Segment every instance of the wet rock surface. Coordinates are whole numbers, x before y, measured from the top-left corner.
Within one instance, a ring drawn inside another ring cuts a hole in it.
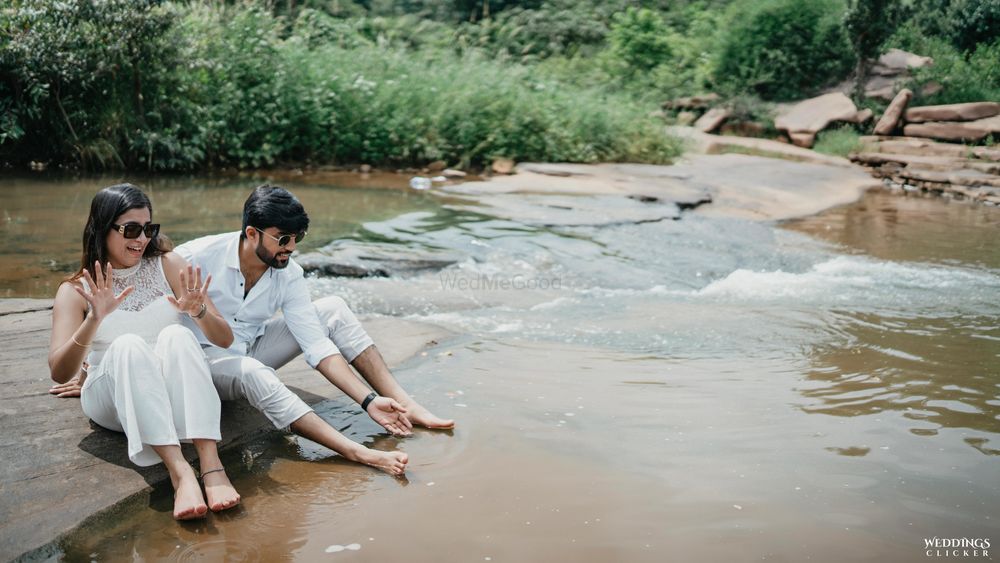
[[[364,242],[348,240],[339,240],[318,251],[295,256],[295,260],[307,272],[315,272],[322,275],[342,277],[384,277],[427,270],[439,270],[458,261],[462,258],[445,252],[428,249],[418,250],[411,248],[402,248],[398,245],[374,242]]]
[[[48,545],[92,515],[113,509],[125,500],[146,505],[152,487],[169,487],[163,464],[139,469],[128,461],[124,436],[96,426],[83,414],[78,398],[56,398],[46,391],[52,385],[46,363],[51,325],[52,300],[14,299],[0,301],[0,368],[0,454],[4,460],[0,470],[0,560],[9,560],[34,551],[34,558],[45,558]],[[436,326],[399,319],[371,319],[364,323],[390,365],[397,366],[432,343],[443,342],[450,333]],[[274,429],[264,416],[243,401],[223,401],[221,450],[226,451]],[[331,399],[348,403],[343,394],[298,358],[278,372],[282,380],[310,405]],[[349,408],[343,421],[332,421],[335,426],[348,421],[364,423],[359,410]],[[194,450],[184,445],[186,457],[194,459]]]

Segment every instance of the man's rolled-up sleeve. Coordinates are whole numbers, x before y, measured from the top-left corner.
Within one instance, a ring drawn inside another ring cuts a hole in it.
[[[309,291],[304,278],[300,276],[291,281],[286,289],[282,310],[287,326],[303,351],[304,358],[311,367],[315,368],[321,361],[330,356],[340,354],[340,351],[329,337],[327,332],[321,323],[315,308],[311,301]]]

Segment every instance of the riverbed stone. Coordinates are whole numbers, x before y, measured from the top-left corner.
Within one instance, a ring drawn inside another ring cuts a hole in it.
[[[337,277],[384,277],[440,270],[461,260],[463,257],[447,252],[428,249],[402,248],[397,244],[392,244],[341,239],[316,251],[294,256],[296,261],[306,272]]]
[[[1000,115],[977,120],[962,122],[939,122],[909,123],[904,128],[904,134],[908,136],[933,138],[943,140],[961,142],[979,142],[989,135],[1000,133]]]
[[[508,175],[514,173],[515,163],[513,160],[506,158],[499,158],[494,160],[491,166],[492,171],[497,174]]]
[[[802,101],[781,112],[775,119],[775,127],[779,130],[787,133],[796,145],[807,147],[811,147],[815,139],[816,134],[824,129],[831,123],[837,121],[852,121],[858,113],[857,107],[847,96],[839,92],[834,92]]]
[[[984,102],[967,103],[927,106],[909,107],[905,113],[905,120],[910,123],[949,121],[953,122],[972,121],[1000,115],[1000,102]]]
[[[713,108],[705,113],[694,123],[694,127],[704,132],[709,133],[715,130],[731,115],[731,111],[726,108]]]
[[[904,88],[896,95],[876,125],[873,132],[877,135],[890,135],[897,127],[901,117],[913,95],[912,91]]]
[[[124,435],[99,428],[84,416],[78,399],[59,399],[46,392],[52,384],[46,363],[51,325],[51,300],[21,300],[0,300],[0,423],[0,539],[0,560],[10,560],[31,552],[34,559],[44,559],[55,554],[53,542],[92,515],[113,510],[117,506],[149,505],[149,496],[154,487],[169,489],[168,476],[162,464],[140,469],[128,461]],[[452,333],[433,325],[391,318],[367,319],[364,324],[391,366],[399,366],[431,345],[445,341]],[[282,380],[310,405],[329,400],[344,404],[342,408],[323,409],[338,414],[330,422],[337,427],[354,426],[372,434],[380,430],[335,388],[300,358],[278,371]],[[236,448],[261,435],[276,431],[264,416],[243,401],[223,401],[221,450]],[[188,460],[194,457],[193,448],[184,447]],[[401,376],[404,385],[416,390]]]
[[[685,141],[692,152],[707,154],[715,154],[738,153],[803,162],[850,168],[854,167],[848,159],[837,156],[824,154],[783,142],[762,138],[717,135],[703,133],[691,127],[672,126],[667,128],[668,133]]]

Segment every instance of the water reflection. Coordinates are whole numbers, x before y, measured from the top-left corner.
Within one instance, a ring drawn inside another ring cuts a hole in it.
[[[253,187],[267,181],[279,180],[300,198],[310,216],[310,234],[299,247],[306,251],[322,246],[337,238],[352,234],[366,221],[376,221],[413,211],[438,209],[439,203],[432,196],[404,188],[398,175],[372,175],[364,177],[346,173],[327,173],[318,177],[279,175],[275,180],[266,176],[125,178],[112,176],[77,178],[38,176],[5,176],[0,179],[0,192],[4,193],[0,218],[0,239],[6,266],[0,273],[0,297],[52,298],[60,281],[79,267],[80,239],[92,196],[103,187],[126,180],[135,183],[144,189],[152,200],[155,219],[163,225],[163,232],[177,244],[202,235],[240,229],[243,203]]]

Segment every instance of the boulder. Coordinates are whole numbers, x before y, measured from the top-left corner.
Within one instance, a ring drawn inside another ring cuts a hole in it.
[[[895,130],[903,113],[913,94],[911,90],[907,89],[903,89],[895,96],[885,112],[876,125],[874,129],[874,134],[879,135],[889,135]]]
[[[723,108],[713,108],[700,117],[694,124],[694,127],[702,132],[709,133],[718,128],[731,114],[730,110]]]
[[[943,85],[936,81],[930,81],[921,86],[920,93],[922,98],[928,98],[935,95],[939,93],[944,89]]]
[[[863,124],[871,120],[874,114],[872,110],[868,108],[864,108],[856,113],[854,117],[851,121],[856,124]]]
[[[433,172],[437,172],[443,170],[447,167],[447,163],[442,160],[438,160],[430,163],[426,167],[429,171]]]
[[[744,137],[764,137],[766,132],[766,126],[762,123],[751,121],[728,121],[720,127],[719,133],[723,135],[732,135]]]
[[[710,93],[705,95],[680,98],[666,102],[662,105],[666,109],[697,109],[695,110],[707,109],[719,101],[720,96],[714,93]]]
[[[515,163],[513,160],[506,158],[498,158],[493,161],[491,168],[494,173],[506,175],[514,173]]]
[[[892,48],[878,58],[878,62],[871,68],[871,73],[884,76],[889,75],[898,75],[915,68],[921,68],[933,64],[933,58],[922,56],[895,48]]]
[[[869,71],[869,77],[864,88],[864,94],[866,98],[880,99],[888,102],[892,100],[901,86],[911,78],[911,69],[920,68],[933,64],[933,59],[897,49],[890,49],[887,53],[883,54],[878,60],[874,61]],[[827,91],[849,94],[854,90],[854,80],[846,80]],[[939,91],[941,85],[937,85]]]
[[[816,133],[808,132],[792,132],[788,134],[791,141],[795,146],[806,148],[811,148],[815,142]]]
[[[681,111],[677,114],[676,121],[677,125],[686,126],[690,125],[697,121],[698,117],[696,113],[692,111],[688,111]]]
[[[981,141],[988,135],[1000,133],[1000,115],[987,118],[964,122],[932,122],[907,124],[904,128],[904,134],[908,136],[933,138],[942,140],[973,143]]]
[[[454,169],[447,169],[447,168],[441,171],[441,175],[447,178],[463,178],[467,176],[467,173],[463,171]]]
[[[1000,103],[994,102],[973,102],[969,103],[914,107],[907,109],[905,113],[905,120],[910,123],[920,123],[934,121],[973,121],[994,116],[1000,115]]]
[[[833,121],[852,121],[858,113],[857,107],[844,93],[834,92],[806,100],[792,106],[780,114],[775,120],[776,129],[786,132],[796,145],[807,147],[811,147],[817,133],[827,127]]]

